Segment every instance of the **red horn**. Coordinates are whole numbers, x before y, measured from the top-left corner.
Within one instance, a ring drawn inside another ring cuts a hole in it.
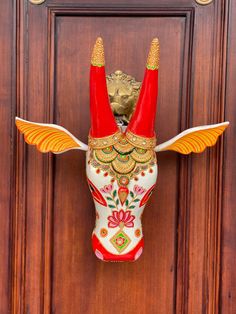
[[[107,88],[106,82],[105,69],[104,49],[103,44],[103,39],[98,37],[94,46],[91,60],[90,79],[90,106],[91,122],[90,137],[95,138],[101,138],[106,137],[118,132],[118,128],[113,114],[110,106]]]
[[[159,42],[157,38],[154,38],[152,41],[147,61],[145,73],[135,111],[127,128],[127,137],[129,141],[135,143],[136,139],[136,135],[141,137],[150,138],[155,138],[155,123],[156,109],[158,89],[158,78],[159,56]]]

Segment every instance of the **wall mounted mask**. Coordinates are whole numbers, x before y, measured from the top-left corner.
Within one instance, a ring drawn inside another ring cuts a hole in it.
[[[159,44],[158,39],[153,39],[148,56],[144,77],[138,99],[130,121],[126,127],[118,127],[109,102],[106,80],[103,41],[99,37],[96,42],[92,53],[90,75],[90,104],[91,126],[87,145],[81,142],[68,131],[60,126],[52,124],[36,123],[16,118],[16,126],[24,135],[25,140],[28,144],[35,145],[39,151],[45,153],[50,152],[58,154],[75,149],[86,151],[86,164],[87,180],[96,207],[96,222],[92,237],[92,246],[97,257],[104,261],[134,261],[141,255],[144,245],[141,218],[144,209],[155,186],[158,172],[156,154],[164,151],[171,150],[182,154],[199,153],[209,146],[213,146],[229,124],[228,122],[211,125],[195,127],[185,131],[163,144],[156,145],[156,137],[154,129],[158,88]]]

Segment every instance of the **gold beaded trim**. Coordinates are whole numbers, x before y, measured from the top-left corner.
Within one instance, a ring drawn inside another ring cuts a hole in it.
[[[146,67],[151,70],[154,70],[159,68],[159,42],[158,38],[154,38],[152,41],[151,46],[150,48],[148,57]]]
[[[129,143],[136,147],[138,147],[144,149],[153,149],[156,145],[156,137],[150,138],[148,138],[136,135],[129,131],[126,134],[126,138]]]
[[[91,137],[89,134],[88,143],[88,144],[90,148],[99,149],[105,148],[113,145],[119,141],[123,136],[123,134],[119,131],[118,131],[112,135],[105,137],[101,138],[97,138]]]
[[[103,45],[103,41],[101,37],[98,37],[94,46],[91,59],[91,63],[94,67],[95,66],[101,67],[105,65],[104,49]]]

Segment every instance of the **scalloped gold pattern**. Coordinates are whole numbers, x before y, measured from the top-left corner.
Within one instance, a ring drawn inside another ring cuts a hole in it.
[[[132,156],[128,155],[123,156],[127,158],[127,159],[124,163],[121,159],[117,158],[114,160],[112,162],[113,169],[120,174],[127,174],[129,173],[135,168],[136,164],[135,160],[130,157]]]
[[[137,148],[136,148],[132,151],[131,155],[133,159],[137,162],[143,163],[147,162],[153,158],[153,154],[156,154],[152,151],[154,150],[145,150]]]
[[[95,155],[98,160],[103,162],[108,163],[112,161],[117,157],[118,153],[119,152],[117,152],[112,148],[113,149],[112,152],[108,153],[104,152],[104,150],[102,149],[95,150]]]

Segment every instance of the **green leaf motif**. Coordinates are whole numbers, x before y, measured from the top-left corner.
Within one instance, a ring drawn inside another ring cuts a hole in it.
[[[116,200],[116,205],[119,205],[119,199]]]
[[[115,206],[113,205],[107,205],[111,208],[115,208]]]
[[[106,197],[106,199],[111,201],[114,200],[110,197]]]
[[[116,197],[117,193],[117,191],[115,189],[113,192],[113,197]]]
[[[141,200],[139,199],[135,199],[134,202],[139,202]]]
[[[131,191],[130,190],[130,194],[132,198],[134,197],[134,193]]]
[[[134,207],[136,206],[132,205],[128,207],[130,208],[128,209],[131,209],[136,208]]]
[[[125,202],[126,207],[127,205],[128,207],[129,202],[127,199]]]

